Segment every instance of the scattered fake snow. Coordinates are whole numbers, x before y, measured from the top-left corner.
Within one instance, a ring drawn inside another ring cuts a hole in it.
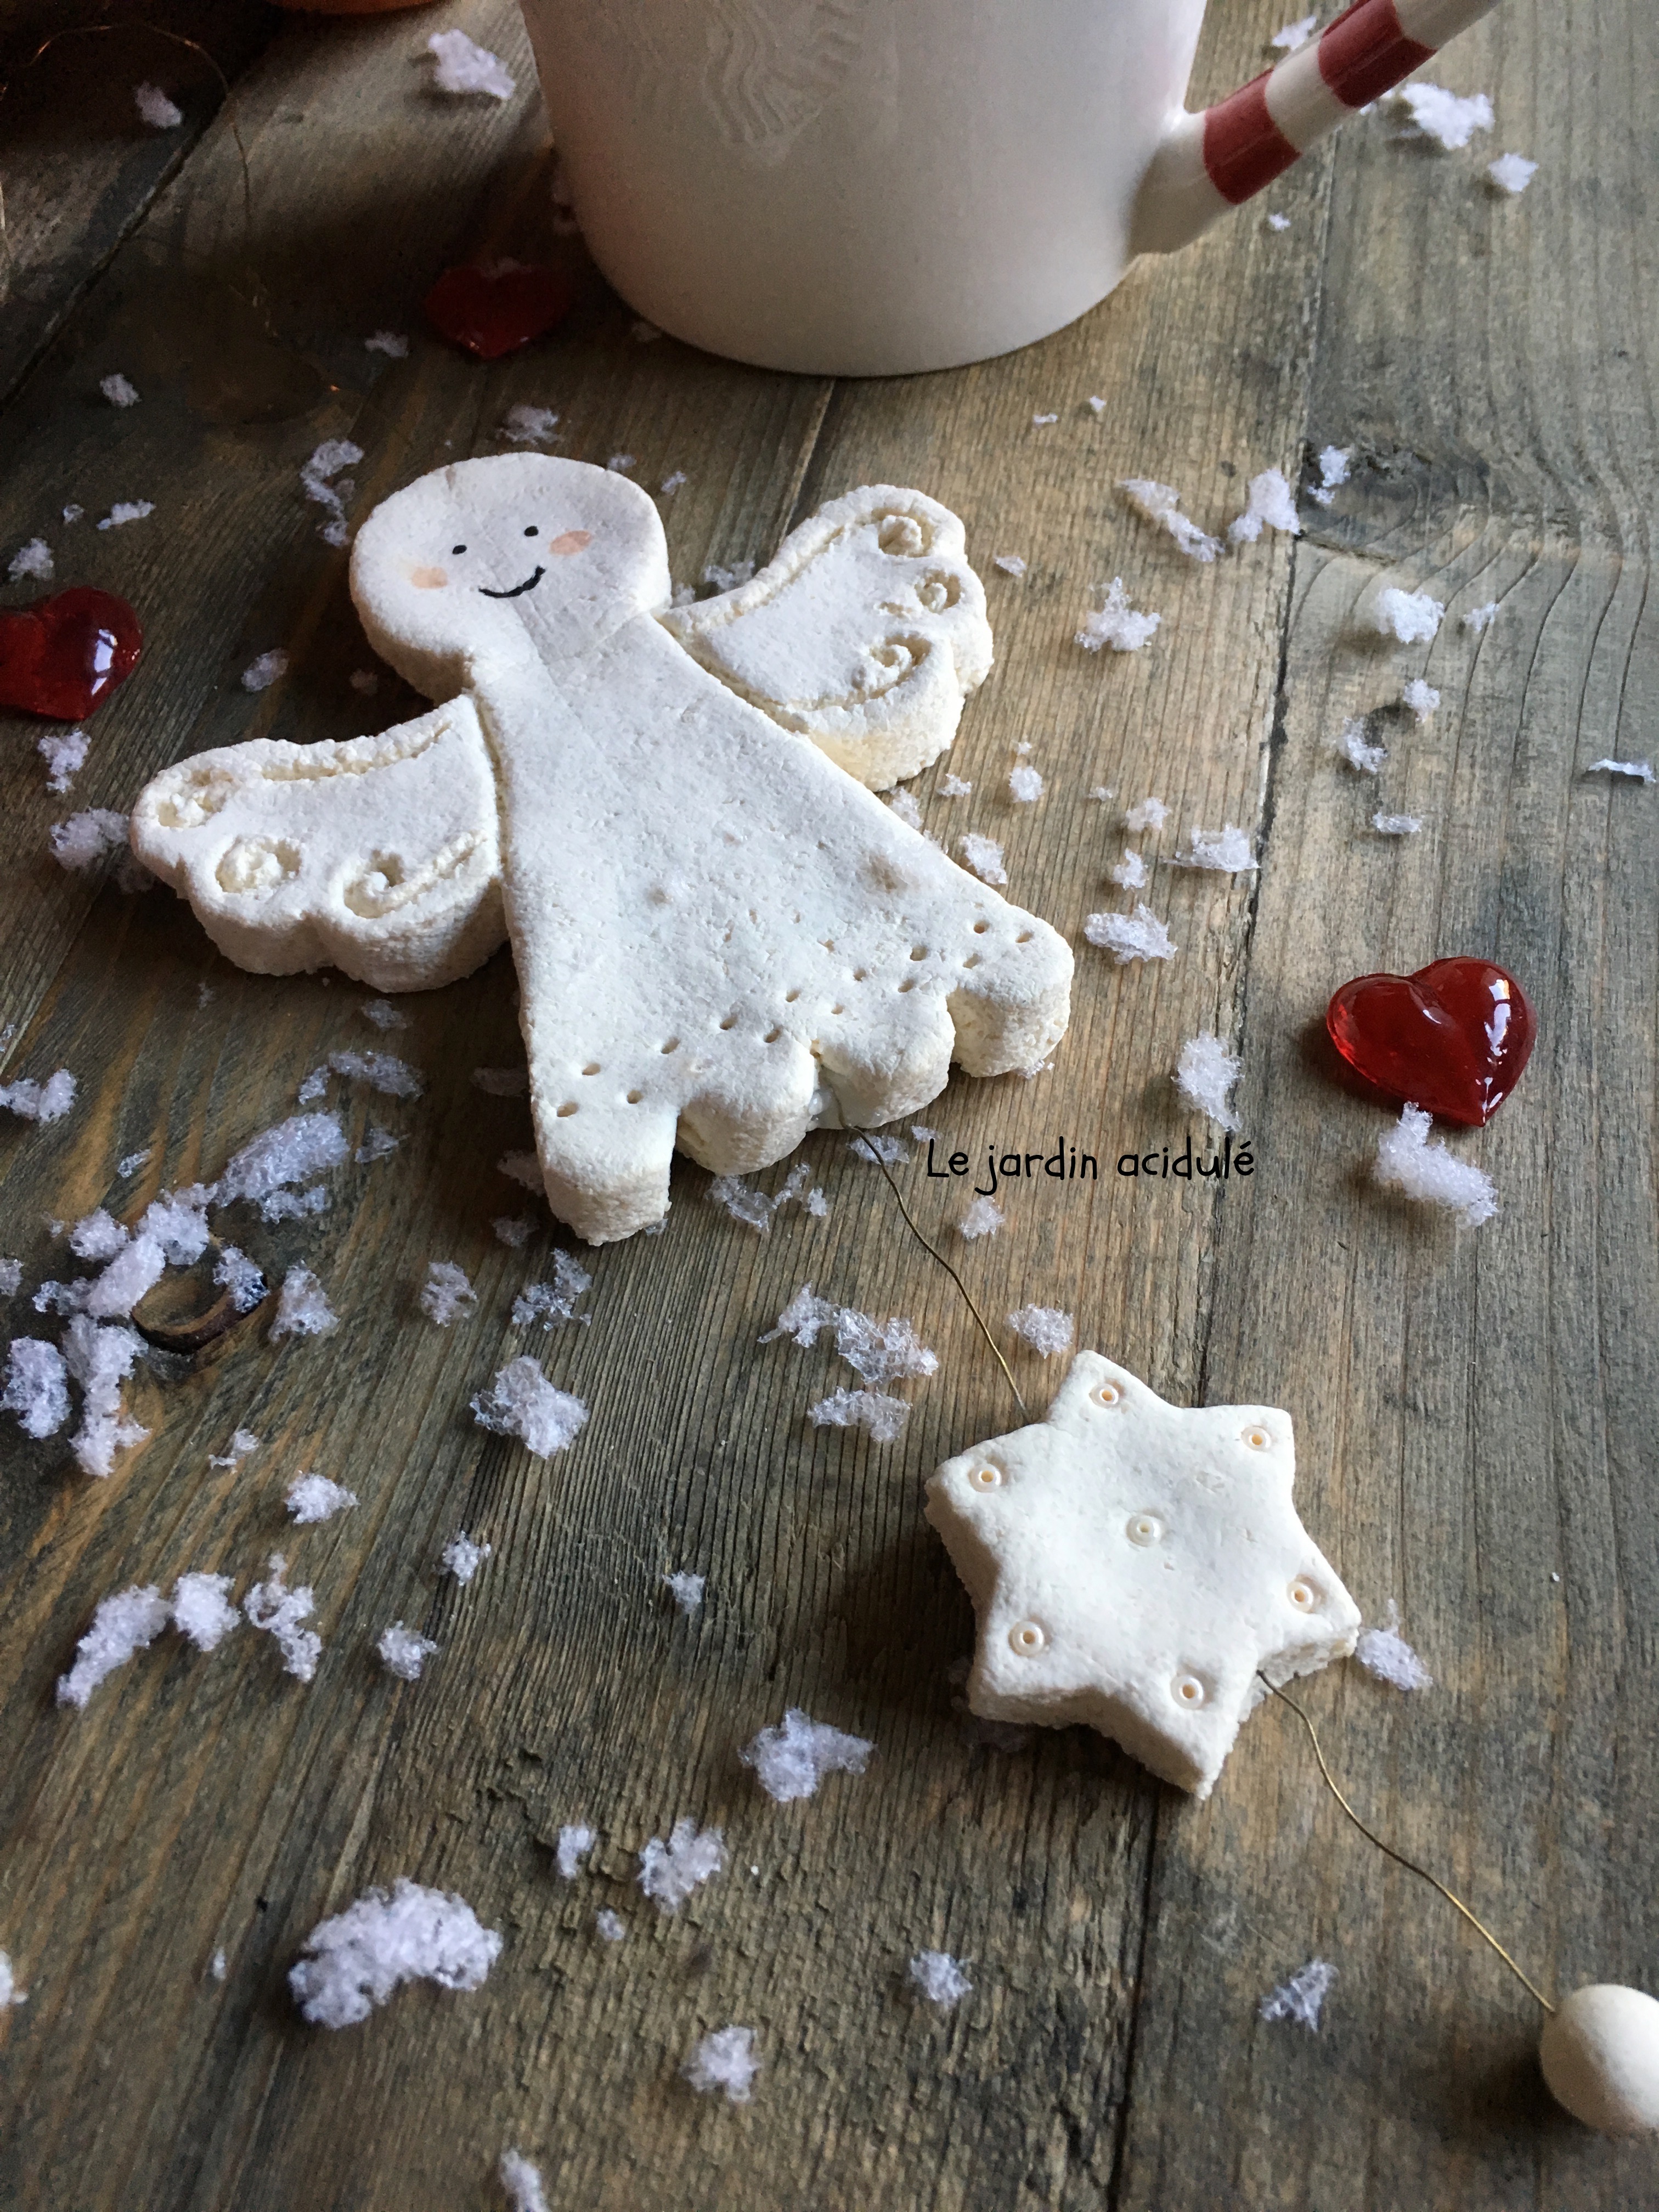
[[[239,1428],[233,1432],[225,1454],[210,1455],[208,1465],[220,1468],[234,1468],[258,1446],[259,1437],[246,1429]]]
[[[527,1327],[538,1320],[544,1332],[574,1318],[575,1303],[592,1288],[592,1277],[568,1254],[560,1249],[554,1254],[554,1279],[530,1285],[516,1297],[510,1317],[515,1327]]]
[[[1228,823],[1220,830],[1212,832],[1196,828],[1190,830],[1188,850],[1175,858],[1172,866],[1231,873],[1256,869],[1251,841],[1245,831]]]
[[[264,1210],[277,1195],[312,1176],[345,1162],[350,1151],[337,1116],[308,1113],[292,1117],[264,1131],[232,1157],[218,1184],[216,1204],[222,1206],[244,1199]]]
[[[269,1580],[252,1585],[243,1601],[243,1613],[254,1627],[274,1636],[283,1656],[284,1670],[305,1684],[313,1681],[323,1646],[319,1634],[301,1626],[314,1611],[314,1591],[307,1585],[290,1589],[285,1583],[286,1562],[282,1554],[272,1554],[268,1564]]]
[[[1500,610],[1498,602],[1494,600],[1466,613],[1462,619],[1462,627],[1478,636],[1483,635],[1492,625]]]
[[[1656,780],[1655,769],[1649,761],[1620,761],[1610,758],[1603,758],[1589,763],[1585,773],[1606,772],[1638,780],[1647,785],[1652,785]]]
[[[96,526],[100,532],[123,526],[146,518],[155,511],[154,502],[141,500],[134,501],[118,501],[114,503],[108,515],[100,520]]]
[[[1419,726],[1428,721],[1441,704],[1441,693],[1422,678],[1414,678],[1405,684],[1401,696],[1402,704],[1411,710]]]
[[[28,580],[50,582],[54,574],[54,561],[49,546],[45,539],[36,538],[24,544],[12,557],[7,570],[8,580],[15,582]]]
[[[90,866],[111,853],[125,850],[128,844],[128,817],[110,809],[91,809],[72,816],[52,827],[47,837],[53,857],[66,869],[81,870]]]
[[[588,1419],[587,1408],[579,1399],[554,1387],[544,1376],[535,1360],[526,1356],[514,1359],[498,1371],[489,1389],[475,1395],[470,1404],[478,1424],[496,1433],[517,1437],[535,1458],[546,1459],[570,1446]]]
[[[1241,1126],[1240,1117],[1229,1102],[1227,1094],[1240,1074],[1241,1062],[1212,1034],[1200,1033],[1183,1043],[1174,1079],[1179,1093],[1187,1103],[1206,1115],[1225,1130],[1237,1131]]]
[[[1390,636],[1402,643],[1429,642],[1436,635],[1445,611],[1443,605],[1425,592],[1413,593],[1390,586],[1379,592],[1371,610],[1371,625],[1381,635]]]
[[[252,1310],[268,1295],[269,1286],[262,1270],[234,1244],[222,1244],[214,1271],[215,1285],[230,1291],[234,1310],[240,1314]]]
[[[365,2019],[404,1982],[423,1978],[453,1990],[473,1990],[483,1984],[502,1948],[500,1933],[483,1926],[463,1899],[399,1878],[390,1893],[372,1887],[343,1912],[317,1925],[305,1942],[303,1956],[289,1972],[289,1983],[305,2020],[336,2030]]]
[[[497,1241],[512,1249],[521,1249],[536,1231],[537,1224],[533,1217],[526,1214],[516,1217],[495,1217],[492,1222],[492,1228]]]
[[[455,1263],[434,1261],[428,1263],[427,1280],[418,1295],[418,1304],[424,1313],[439,1327],[448,1327],[454,1320],[471,1318],[477,1308],[477,1297],[464,1271]]]
[[[1068,1348],[1073,1340],[1074,1325],[1072,1316],[1061,1310],[1030,1304],[1007,1315],[1008,1326],[1045,1359]]]
[[[17,1987],[12,1963],[8,1954],[0,1949],[0,2009],[27,2002],[27,1992]]]
[[[458,1531],[441,1553],[441,1564],[464,1586],[471,1583],[479,1568],[492,1553],[493,1547],[487,1542],[479,1542],[463,1531]]]
[[[409,350],[409,339],[405,335],[383,329],[374,332],[364,341],[365,349],[379,353],[393,359],[406,359]]]
[[[1184,554],[1204,563],[1213,562],[1221,550],[1220,542],[1205,532],[1179,509],[1181,494],[1174,488],[1152,480],[1132,478],[1120,479],[1118,485],[1145,518],[1167,530]]]
[[[137,1651],[147,1647],[167,1624],[171,1610],[155,1586],[131,1588],[100,1601],[92,1624],[77,1644],[76,1662],[57,1684],[57,1701],[84,1710],[94,1690],[112,1672],[129,1662]]]
[[[26,1078],[0,1086],[0,1107],[23,1120],[45,1123],[55,1122],[67,1114],[74,1103],[76,1091],[76,1079],[65,1069],[59,1069],[43,1082]]]
[[[708,2034],[698,2043],[681,2070],[691,2087],[701,2094],[721,2089],[732,2103],[746,2103],[751,2100],[751,2086],[761,2063],[753,2053],[754,2031],[746,2027],[731,2026]]]
[[[824,1774],[834,1772],[864,1773],[874,1743],[814,1721],[801,1709],[790,1708],[780,1724],[762,1729],[738,1754],[741,1762],[753,1769],[761,1785],[775,1802],[783,1803],[814,1796]]]
[[[1308,495],[1314,502],[1327,508],[1333,505],[1335,489],[1349,481],[1353,449],[1326,446],[1316,457],[1321,477],[1318,484],[1309,487]]]
[[[1539,163],[1515,152],[1508,152],[1496,158],[1487,165],[1487,173],[1495,186],[1506,194],[1516,197],[1524,192],[1537,171]]]
[[[289,665],[289,656],[284,649],[274,648],[259,655],[242,671],[240,680],[241,687],[249,693],[262,692],[285,675]]]
[[[1006,1217],[993,1199],[988,1196],[975,1197],[965,1209],[957,1224],[957,1233],[965,1241],[975,1241],[1000,1233],[1006,1224]]]
[[[375,1648],[386,1669],[398,1679],[410,1682],[420,1680],[426,1660],[438,1652],[439,1645],[397,1620],[384,1631]]]
[[[355,465],[364,459],[362,449],[349,440],[326,440],[317,447],[300,471],[301,485],[307,501],[325,508],[330,519],[319,526],[319,534],[325,542],[337,548],[345,545],[348,534],[344,501],[355,495],[355,482],[340,472]]]
[[[538,1194],[544,1189],[538,1157],[533,1152],[519,1152],[504,1154],[497,1163],[497,1171]]]
[[[1400,1617],[1397,1601],[1389,1599],[1386,1626],[1366,1628],[1358,1637],[1354,1655],[1370,1671],[1404,1692],[1433,1687],[1433,1679],[1414,1650],[1399,1633]]]
[[[497,2175],[513,2212],[550,2212],[538,2169],[514,2148],[503,2149],[497,2165]]]
[[[722,1206],[735,1219],[764,1235],[769,1233],[774,1216],[789,1203],[802,1203],[808,1212],[819,1218],[829,1212],[821,1189],[808,1190],[811,1171],[805,1164],[799,1164],[789,1174],[776,1194],[769,1197],[738,1176],[719,1176],[710,1184],[708,1194],[709,1200]]]
[[[1264,2021],[1291,2021],[1313,2032],[1317,2032],[1323,2003],[1338,1971],[1328,1963],[1316,1958],[1259,2002],[1259,2014]]]
[[[973,1986],[957,1960],[944,1952],[928,1950],[919,1953],[909,1960],[908,1972],[911,1979],[927,1999],[945,2008],[951,2008],[971,1991]]]
[[[1270,43],[1273,47],[1285,52],[1294,52],[1308,42],[1317,23],[1317,14],[1310,14],[1304,18],[1285,25],[1273,37]]]
[[[596,1832],[586,1822],[562,1825],[556,1846],[556,1866],[560,1877],[567,1881],[574,1880],[581,1871],[581,1863],[592,1850],[597,1841]]]
[[[1492,1217],[1498,1209],[1493,1184],[1480,1169],[1452,1155],[1443,1145],[1427,1142],[1431,1116],[1409,1103],[1404,1107],[1400,1122],[1380,1138],[1373,1174],[1379,1185],[1399,1188],[1407,1197],[1438,1205],[1456,1213],[1466,1226],[1476,1226]]]
[[[909,1403],[880,1393],[842,1389],[809,1408],[809,1417],[815,1426],[862,1427],[878,1444],[893,1442],[902,1431],[911,1410]]]
[[[1339,734],[1329,741],[1331,748],[1359,773],[1375,775],[1380,772],[1387,759],[1387,748],[1366,742],[1366,724],[1362,717],[1349,717],[1345,720]]]
[[[1482,93],[1463,98],[1431,82],[1411,82],[1398,87],[1385,96],[1394,106],[1405,107],[1416,131],[1447,151],[1466,148],[1475,131],[1491,131],[1495,119],[1490,100]]]
[[[1120,965],[1136,959],[1172,958],[1176,950],[1165,927],[1143,902],[1139,902],[1133,915],[1095,914],[1086,918],[1083,934],[1091,943],[1115,953]]]
[[[1121,890],[1131,890],[1144,888],[1149,879],[1149,872],[1143,856],[1137,852],[1126,848],[1121,860],[1107,871],[1108,880]]]
[[[1085,614],[1082,627],[1074,634],[1074,641],[1086,651],[1099,652],[1105,646],[1118,653],[1138,651],[1146,644],[1160,626],[1162,617],[1158,612],[1139,612],[1131,607],[1122,577],[1114,577],[1100,610]]]
[[[496,55],[477,45],[461,30],[453,29],[431,34],[426,45],[434,58],[434,88],[441,94],[457,95],[480,93],[504,101],[513,97],[516,84]]]
[[[616,1943],[625,1940],[627,1931],[625,1923],[618,1913],[610,1909],[602,1909],[595,1914],[595,1928],[601,1939],[609,1943]]]
[[[958,837],[957,848],[967,867],[983,881],[994,887],[1006,887],[1008,882],[1000,845],[990,838],[969,832]]]
[[[662,1580],[681,1613],[687,1616],[694,1615],[702,1604],[707,1584],[707,1577],[687,1569],[664,1574]]]
[[[1040,799],[1043,789],[1043,780],[1040,771],[1028,763],[1022,763],[1009,772],[1008,785],[1011,797],[1016,803],[1030,804]]]
[[[1419,834],[1423,826],[1421,818],[1405,814],[1390,814],[1377,811],[1371,818],[1371,827],[1382,836],[1402,836]]]
[[[175,1583],[171,1608],[174,1626],[195,1648],[204,1652],[213,1650],[236,1626],[240,1616],[229,1596],[233,1579],[228,1575],[200,1572],[183,1574]]]
[[[301,1474],[289,1487],[284,1501],[292,1520],[300,1526],[325,1522],[340,1512],[355,1507],[359,1501],[355,1492],[319,1474],[310,1472]]]
[[[1017,579],[1023,578],[1026,573],[1027,562],[1022,556],[1006,554],[997,554],[993,556],[993,565],[1000,570]]]
[[[1257,542],[1266,526],[1294,537],[1301,535],[1301,526],[1291,487],[1280,470],[1269,469],[1249,480],[1247,508],[1229,525],[1228,541],[1234,544]]]
[[[650,1838],[640,1854],[639,1886],[665,1914],[674,1914],[701,1885],[724,1871],[726,1862],[722,1834],[717,1827],[699,1832],[695,1820],[688,1817],[677,1820],[666,1842],[656,1838]]]
[[[314,1273],[300,1264],[289,1268],[283,1280],[277,1312],[270,1329],[270,1340],[274,1342],[289,1335],[318,1336],[331,1334],[338,1326],[338,1319]]]
[[[917,801],[910,792],[898,787],[887,795],[886,803],[893,813],[909,828],[919,832],[922,830],[922,818]]]
[[[1154,796],[1148,796],[1127,807],[1122,817],[1122,827],[1130,833],[1139,833],[1149,830],[1156,833],[1162,830],[1167,820],[1170,810],[1161,799]]]
[[[177,128],[183,121],[182,112],[155,84],[145,81],[134,87],[134,102],[140,118],[149,127],[160,131]]]
[[[1275,211],[1268,213],[1266,218],[1268,227],[1276,232],[1284,232],[1291,227],[1291,217]]]
[[[538,445],[545,444],[550,440],[560,419],[557,410],[520,403],[509,408],[501,425],[501,435],[511,443]]]
[[[70,1375],[82,1389],[82,1424],[71,1441],[71,1449],[82,1470],[89,1476],[105,1480],[112,1471],[115,1452],[145,1441],[150,1431],[121,1416],[120,1388],[143,1348],[142,1339],[132,1330],[118,1327],[101,1327],[83,1315],[76,1315],[69,1323],[63,1341],[64,1359]]]
[[[413,1099],[421,1097],[424,1082],[420,1072],[401,1059],[388,1054],[343,1050],[335,1052],[303,1079],[297,1094],[298,1103],[310,1104],[325,1096],[331,1074],[366,1082],[374,1091],[386,1095]]]
[[[936,787],[936,796],[951,799],[970,796],[973,787],[972,783],[951,772],[944,775]]]

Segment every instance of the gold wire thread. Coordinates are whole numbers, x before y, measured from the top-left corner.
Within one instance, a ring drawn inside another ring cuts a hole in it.
[[[1555,2008],[1505,1948],[1461,1899],[1431,1873],[1385,1842],[1359,1818],[1330,1771],[1311,1718],[1297,1702],[1261,1674],[1262,1683],[1296,1714],[1308,1734],[1324,1782],[1352,1826],[1389,1858],[1426,1881],[1455,1908],[1517,1978],[1547,2014],[1554,2014]]]
[[[1012,1372],[981,1313],[955,1267],[923,1234],[908,1211],[896,1183],[873,1143],[860,1137],[866,1153],[883,1172],[902,1214],[915,1238],[955,1282],[1004,1375],[1023,1416],[1029,1420],[1029,1410]]]

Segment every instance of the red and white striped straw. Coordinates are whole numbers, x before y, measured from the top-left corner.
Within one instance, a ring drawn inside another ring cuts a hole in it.
[[[1179,121],[1158,150],[1142,187],[1132,246],[1136,252],[1171,250],[1195,236],[1213,220],[1272,184],[1338,121],[1373,101],[1431,58],[1449,40],[1489,12],[1498,0],[1358,0],[1314,40],[1217,105]]]

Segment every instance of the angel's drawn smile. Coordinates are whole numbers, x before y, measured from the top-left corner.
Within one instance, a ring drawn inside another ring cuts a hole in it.
[[[498,599],[511,599],[532,590],[542,580],[546,572],[544,567],[538,566],[528,578],[516,586],[507,590],[496,591],[485,587],[478,587],[482,595]]]

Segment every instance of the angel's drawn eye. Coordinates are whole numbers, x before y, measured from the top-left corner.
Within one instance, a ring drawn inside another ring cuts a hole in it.
[[[458,544],[452,547],[452,556],[463,555],[468,550],[465,544]]]
[[[536,538],[538,533],[538,526],[527,526],[523,533],[526,538]]]

